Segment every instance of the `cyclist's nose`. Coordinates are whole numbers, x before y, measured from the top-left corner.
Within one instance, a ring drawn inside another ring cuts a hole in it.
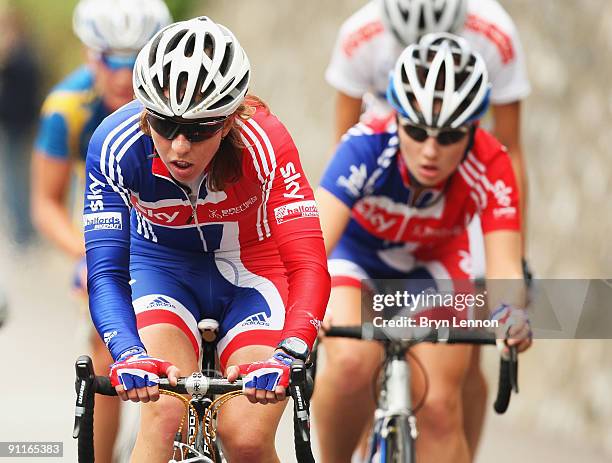
[[[172,149],[175,153],[180,154],[188,153],[191,149],[191,143],[181,132],[172,140]]]
[[[439,147],[435,138],[433,137],[428,137],[422,144],[421,149],[422,155],[429,159],[433,159],[437,157]]]

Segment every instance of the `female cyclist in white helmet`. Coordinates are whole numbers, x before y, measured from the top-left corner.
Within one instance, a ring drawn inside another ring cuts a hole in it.
[[[329,65],[325,75],[327,81],[336,90],[335,119],[335,142],[339,141],[346,131],[359,121],[381,125],[393,119],[392,109],[385,97],[389,74],[404,47],[417,42],[423,35],[432,32],[452,32],[467,40],[472,48],[484,58],[491,84],[489,124],[492,132],[508,149],[519,186],[521,211],[526,211],[527,181],[521,138],[521,107],[530,90],[524,53],[518,32],[513,20],[498,0],[371,0],[347,19],[340,28]],[[479,365],[479,351],[475,349],[469,379],[465,386],[466,402],[470,404],[464,413],[470,446],[475,453],[481,428],[486,398],[486,384]],[[469,228],[470,245],[476,278],[483,279],[485,269],[483,239],[477,217]]]
[[[502,294],[489,287],[488,300],[493,319],[500,320],[500,336],[523,351],[531,344],[529,325],[524,309],[524,292],[521,269],[520,224],[516,183],[505,147],[477,125],[489,102],[488,74],[482,58],[460,37],[442,33],[428,35],[402,52],[394,67],[386,95],[395,112],[395,123],[384,127],[359,124],[346,133],[323,177],[317,194],[332,283],[329,311],[331,324],[341,326],[361,323],[362,282],[365,278],[376,286],[376,279],[404,279],[405,290],[416,297],[451,287],[457,295],[472,291],[470,256],[466,227],[474,215],[481,215],[487,260],[487,278],[516,279],[517,290]],[[313,402],[321,444],[322,462],[348,461],[374,408],[371,384],[382,354],[378,345],[325,337],[326,368],[317,375],[317,386]],[[417,412],[418,426],[417,452],[419,461],[441,463],[471,461],[462,419],[462,388],[470,362],[472,346],[437,346],[420,344],[412,350],[424,366],[430,384],[423,407]],[[452,324],[467,317],[465,306],[423,306],[412,313],[414,320],[444,320]],[[412,386],[416,397],[423,397],[423,381],[416,374]],[[383,287],[372,290],[385,294]]]
[[[180,372],[186,375],[197,370],[201,338],[196,324],[205,317],[219,321],[218,353],[222,369],[231,381],[243,374],[246,396],[227,402],[220,414],[218,429],[228,461],[277,462],[274,444],[275,433],[284,408],[289,366],[295,358],[306,360],[324,314],[330,287],[325,252],[314,196],[302,169],[296,148],[287,130],[260,99],[247,94],[251,73],[250,62],[235,36],[225,27],[204,16],[168,26],[151,39],[138,55],[132,79],[137,100],[108,117],[93,134],[87,159],[88,193],[85,200],[84,222],[89,275],[88,284],[92,319],[115,360],[110,371],[111,381],[123,400],[150,402],[141,407],[141,427],[131,461],[164,462],[171,458],[173,440],[185,407],[171,398],[159,396],[156,379],[163,374],[174,380]]]
[[[382,12],[381,16],[386,26],[390,29],[400,42],[406,45],[416,43],[420,38],[428,33],[437,32],[444,32],[457,33],[463,28],[467,15],[467,0],[378,0]]]
[[[84,257],[85,251],[82,234],[81,203],[73,204],[66,198],[79,198],[84,188],[84,162],[90,137],[94,130],[106,116],[133,99],[132,70],[137,53],[154,34],[171,22],[170,14],[163,0],[81,0],[76,6],[73,17],[73,29],[85,48],[85,63],[66,77],[47,96],[42,108],[40,125],[32,161],[32,220],[37,229],[72,258],[78,261],[74,283],[75,288],[84,300],[86,296],[86,269]],[[96,401],[94,428],[96,460],[101,463],[111,463],[113,445],[119,422],[119,401],[114,398],[102,397]],[[92,328],[91,341],[92,357],[100,375],[105,373],[99,368],[112,362],[104,345]]]

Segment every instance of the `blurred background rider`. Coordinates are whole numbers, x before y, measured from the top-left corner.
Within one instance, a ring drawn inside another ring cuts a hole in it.
[[[32,220],[37,230],[77,262],[74,283],[75,289],[83,295],[86,291],[86,267],[84,257],[85,252],[81,221],[81,201],[84,184],[84,162],[90,137],[95,129],[106,116],[133,99],[132,72],[137,53],[156,32],[171,22],[170,14],[163,0],[81,0],[75,8],[73,22],[74,31],[85,47],[85,63],[53,88],[43,104],[40,125],[35,144],[32,162]],[[112,462],[112,451],[119,421],[119,401],[114,398],[101,398],[96,401],[95,420],[95,460],[101,462]],[[99,369],[96,374],[106,374],[112,359],[91,326],[90,345],[94,363]]]

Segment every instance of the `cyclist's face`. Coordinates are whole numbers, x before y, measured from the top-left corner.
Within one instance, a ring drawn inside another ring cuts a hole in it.
[[[109,61],[100,56],[96,56],[92,58],[92,64],[95,72],[97,88],[103,100],[105,105],[110,111],[114,111],[129,102],[133,99],[132,72],[132,67],[129,59],[126,63],[117,65],[113,61]]]
[[[222,138],[230,131],[233,121],[233,117],[229,117],[226,121],[223,130],[217,132],[210,138],[197,142],[191,142],[180,132],[172,141],[165,138],[151,128],[151,135],[157,152],[174,179],[182,183],[188,183],[197,179],[204,171],[218,151]]]
[[[398,129],[401,154],[410,172],[419,182],[425,186],[434,186],[446,180],[457,168],[463,157],[469,140],[468,136],[463,137],[460,141],[447,145],[441,145],[436,138],[429,136],[423,141],[418,141],[408,135],[404,129],[399,124]]]

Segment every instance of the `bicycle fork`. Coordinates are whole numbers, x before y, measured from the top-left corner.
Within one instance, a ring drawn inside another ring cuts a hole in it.
[[[410,377],[410,371],[408,363],[405,358],[405,352],[392,353],[390,360],[385,364],[383,386],[380,394],[378,407],[375,413],[375,421],[374,430],[370,445],[369,461],[384,463],[390,462],[413,463],[415,458],[414,443],[418,434],[415,417],[412,413],[412,405],[409,391]]]

